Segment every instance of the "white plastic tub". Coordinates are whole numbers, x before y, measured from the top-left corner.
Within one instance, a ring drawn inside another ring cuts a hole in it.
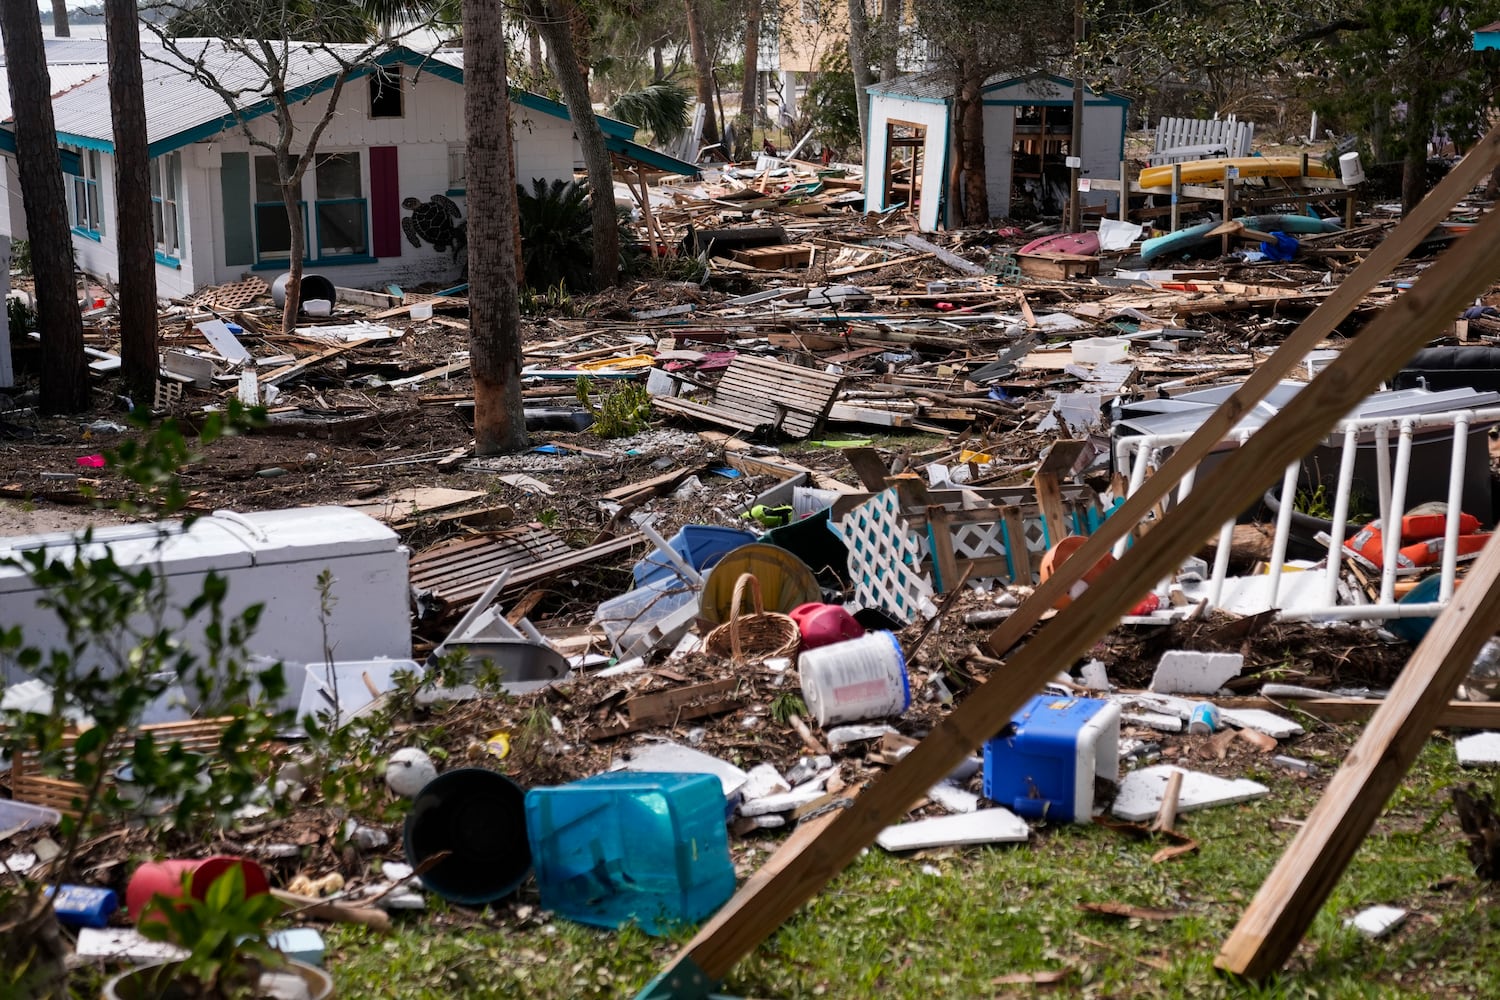
[[[1117,362],[1127,357],[1129,349],[1129,341],[1122,338],[1104,337],[1106,338],[1088,338],[1074,342],[1071,346],[1072,361],[1081,364],[1096,364]]]

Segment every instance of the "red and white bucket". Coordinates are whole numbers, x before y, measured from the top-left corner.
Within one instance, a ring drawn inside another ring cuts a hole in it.
[[[876,631],[859,638],[807,650],[799,656],[798,667],[803,694],[809,710],[820,726],[902,714],[911,704],[910,686],[903,653],[895,635],[887,631]]]

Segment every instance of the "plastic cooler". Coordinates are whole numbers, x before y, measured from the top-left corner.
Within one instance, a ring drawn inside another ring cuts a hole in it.
[[[665,934],[680,924],[700,921],[718,909],[733,893],[736,881],[725,826],[726,803],[720,779],[710,774],[609,772],[558,787],[530,789],[525,800],[526,819],[542,906],[578,922],[612,928],[634,919],[648,934]]]
[[[1020,815],[1054,821],[1086,823],[1091,821],[1096,776],[1118,782],[1119,706],[1104,700],[1041,695],[1033,697],[1015,716],[1002,733],[984,743],[984,796]]]

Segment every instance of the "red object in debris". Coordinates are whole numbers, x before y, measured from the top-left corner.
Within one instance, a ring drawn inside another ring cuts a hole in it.
[[[789,614],[801,632],[803,648],[814,648],[864,636],[866,631],[843,606],[818,603],[807,603],[794,608]]]
[[[93,454],[84,456],[77,457],[75,461],[80,466],[91,468],[103,468],[106,464],[106,460],[102,454]]]
[[[952,303],[944,301],[941,301],[934,304],[934,308],[939,311],[946,312],[955,310],[957,307]]]
[[[126,905],[131,921],[138,922],[148,903],[157,895],[178,899],[183,894],[183,876],[191,873],[190,892],[193,898],[202,900],[213,881],[232,867],[239,866],[244,874],[247,897],[269,893],[269,883],[262,868],[252,860],[230,856],[213,856],[205,859],[187,860],[178,859],[142,864],[132,875],[126,890]],[[161,919],[154,915],[149,919]]]
[[[1135,616],[1143,616],[1151,614],[1160,608],[1160,600],[1156,593],[1152,592],[1143,600],[1131,610],[1130,615]]]

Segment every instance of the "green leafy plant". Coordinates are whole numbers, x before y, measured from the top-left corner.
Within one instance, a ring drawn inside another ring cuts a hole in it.
[[[291,724],[291,715],[269,708],[286,689],[280,664],[254,665],[245,648],[261,617],[259,604],[232,615],[226,609],[227,580],[210,572],[195,595],[172,597],[163,574],[150,561],[124,563],[85,534],[76,546],[26,551],[4,562],[24,573],[35,589],[37,607],[55,615],[59,625],[51,640],[29,640],[18,625],[0,629],[0,657],[44,684],[41,703],[0,712],[0,754],[32,760],[42,776],[69,781],[78,786],[71,805],[77,816],[61,820],[62,850],[43,878],[26,875],[0,887],[0,968],[10,977],[0,983],[25,995],[52,995],[64,978],[64,957],[46,884],[67,879],[85,842],[113,818],[135,813],[159,835],[195,836],[228,824],[237,808],[264,792],[275,735]],[[109,463],[146,495],[145,508],[170,513],[186,502],[175,468],[194,456],[175,424],[152,428],[143,442],[122,446]],[[177,685],[196,696],[201,717],[222,720],[217,745],[208,753],[187,750],[179,739],[159,742],[139,725],[149,706]],[[133,786],[142,791],[142,802],[125,802],[111,777],[126,762],[133,768]],[[196,648],[181,641],[185,621],[203,638]],[[231,422],[246,419],[242,410],[225,415]],[[232,428],[214,421],[213,434]],[[174,531],[163,527],[163,541]]]
[[[32,260],[31,247],[28,240],[13,240],[11,244],[11,267],[24,276],[32,276]]]
[[[578,376],[575,385],[576,395],[581,405],[596,418],[590,429],[597,437],[608,439],[630,436],[646,428],[651,420],[651,397],[645,386],[638,383],[624,383],[603,395],[598,406],[592,402],[590,382],[586,376]]]
[[[211,883],[200,900],[191,895],[192,874],[185,874],[180,898],[156,894],[144,909],[139,929],[150,940],[172,943],[188,952],[180,962],[145,969],[136,974],[147,989],[146,996],[164,996],[168,982],[183,1000],[227,1000],[260,995],[257,986],[263,971],[284,966],[286,958],[268,942],[267,926],[283,909],[281,902],[270,894],[248,895],[242,866],[233,865]]]
[[[18,296],[7,297],[6,303],[8,326],[12,334],[23,334],[36,328],[37,317],[34,309],[22,298]]]
[[[825,56],[807,91],[807,96],[799,103],[808,110],[809,122],[819,142],[841,157],[860,148],[860,137],[858,111],[853,76],[847,56],[840,51]]]
[[[769,707],[769,714],[771,719],[778,724],[784,726],[789,725],[792,717],[807,717],[809,713],[805,702],[796,691],[784,691],[773,698]]]
[[[530,191],[518,184],[517,192],[523,262],[526,284],[533,289],[560,285],[579,290],[590,288],[593,250],[592,223],[587,182],[565,182],[556,178],[549,183],[536,178]]]

